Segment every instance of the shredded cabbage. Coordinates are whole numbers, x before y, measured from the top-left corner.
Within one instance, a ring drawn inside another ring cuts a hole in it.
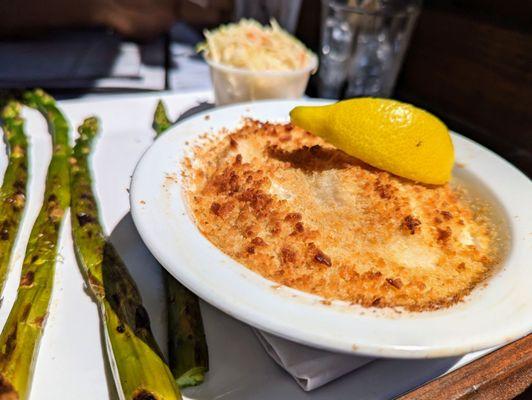
[[[270,21],[270,26],[263,26],[255,20],[243,19],[236,23],[226,24],[212,31],[204,30],[206,40],[198,46],[197,50],[204,53],[207,59],[224,65],[256,71],[281,71],[302,69],[309,65],[312,54],[300,41],[282,29],[275,20]]]

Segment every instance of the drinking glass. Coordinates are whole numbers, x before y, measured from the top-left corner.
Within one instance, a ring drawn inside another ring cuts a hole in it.
[[[283,28],[290,33],[294,33],[296,29],[302,0],[235,0],[234,10],[234,17],[237,22],[242,18],[251,18],[256,20],[262,24],[268,24],[271,19],[275,19]]]
[[[375,97],[389,97],[393,90],[421,5],[421,0],[322,0],[322,23],[319,78],[318,89],[321,97],[332,98],[368,96]]]

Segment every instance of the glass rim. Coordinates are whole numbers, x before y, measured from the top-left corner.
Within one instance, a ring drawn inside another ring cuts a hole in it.
[[[355,6],[344,4],[339,3],[338,0],[322,0],[322,4],[323,3],[328,6],[342,11],[359,14],[359,15],[376,16],[398,16],[409,15],[419,13],[422,4],[422,0],[411,0],[411,4],[408,5],[404,8],[397,11],[392,10],[385,8],[373,11],[367,10],[359,6]]]

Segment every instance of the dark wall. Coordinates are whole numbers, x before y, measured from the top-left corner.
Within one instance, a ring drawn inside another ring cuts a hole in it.
[[[460,132],[496,151],[527,173],[532,176],[532,2],[519,0],[434,0],[425,1],[399,78],[394,97],[414,103],[431,111],[442,118],[450,128]],[[298,35],[313,48],[317,50],[319,42],[320,0],[304,0]]]
[[[532,44],[532,13],[530,2],[501,0],[481,1],[456,1],[427,2],[419,19],[396,89],[396,97],[419,104],[437,113],[453,128],[501,153],[522,169],[532,173]]]

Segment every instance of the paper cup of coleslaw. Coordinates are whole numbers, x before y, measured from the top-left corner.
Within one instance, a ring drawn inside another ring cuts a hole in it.
[[[236,24],[224,25],[212,32],[205,32],[206,40],[199,48],[209,66],[217,105],[221,105],[262,99],[289,98],[299,98],[304,94],[310,75],[316,71],[318,63],[317,57],[300,42],[282,29],[273,20],[270,27],[264,27],[256,22],[248,20],[243,20]]]

